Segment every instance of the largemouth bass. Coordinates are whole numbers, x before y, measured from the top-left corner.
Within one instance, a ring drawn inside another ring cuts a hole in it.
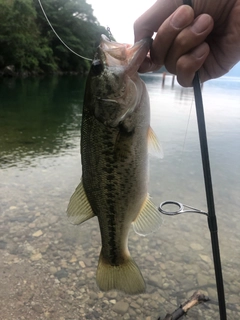
[[[137,294],[145,291],[145,282],[139,269],[131,257],[128,248],[128,235],[131,223],[138,234],[145,235],[155,230],[161,223],[161,216],[150,200],[147,190],[148,178],[148,142],[149,136],[157,144],[154,134],[150,127],[150,108],[148,94],[144,83],[140,78],[137,71],[144,58],[149,50],[151,43],[151,39],[144,39],[133,45],[121,44],[109,40],[106,36],[102,36],[100,44],[93,60],[86,84],[82,121],[81,136],[82,180],[72,196],[68,208],[68,216],[73,224],[79,224],[95,216],[98,217],[102,241],[102,245],[96,277],[97,284],[101,290],[106,291],[113,289],[121,290],[129,294]]]

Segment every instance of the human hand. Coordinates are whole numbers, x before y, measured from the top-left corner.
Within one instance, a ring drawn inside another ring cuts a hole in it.
[[[192,86],[192,82],[196,71],[199,70],[200,79],[203,82],[207,80],[219,77],[229,71],[240,59],[240,0],[193,0],[193,9],[189,6],[181,5],[182,1],[178,0],[158,0],[155,4],[140,17],[136,21],[134,24],[135,42],[145,37],[151,37],[156,32],[150,53],[145,59],[138,71],[142,73],[157,70],[164,64],[168,71],[177,75],[178,82],[183,86]],[[179,5],[180,7],[174,10]]]

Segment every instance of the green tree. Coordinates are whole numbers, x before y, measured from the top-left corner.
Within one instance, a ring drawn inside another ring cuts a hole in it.
[[[47,44],[45,39],[41,38],[36,22],[36,12],[32,0],[0,0],[0,24],[1,28],[0,39],[0,67],[3,67],[7,65],[14,65],[18,71],[22,71],[24,70],[39,71],[39,63],[42,61],[47,61],[52,63],[52,69],[56,69],[56,65],[53,59],[51,59],[52,55],[52,51]]]
[[[50,27],[44,16],[37,0],[0,0],[0,25],[1,29],[0,36],[0,69],[8,65],[14,65],[17,71],[23,71],[25,70],[39,72],[52,72],[58,70],[84,72],[88,70],[90,62],[80,58],[68,50],[60,41],[53,32]],[[83,0],[41,0],[48,17],[57,33],[68,46],[77,53],[89,58],[93,57],[96,47],[102,33],[107,34],[106,29],[102,27],[94,16],[92,7]]]
[[[91,58],[93,57],[96,47],[96,43],[98,43],[102,33],[107,33],[104,27],[100,26],[96,18],[94,17],[91,5],[87,4],[85,0],[43,0],[42,4],[50,22],[61,39],[74,51],[86,57]],[[54,58],[61,70],[66,71],[78,71],[85,72],[89,67],[89,62],[76,56],[63,45],[53,32],[47,22],[42,12],[37,0],[34,1],[38,15],[38,23],[42,36],[47,38],[54,53]]]

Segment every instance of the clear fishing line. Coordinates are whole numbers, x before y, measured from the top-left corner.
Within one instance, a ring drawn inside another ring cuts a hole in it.
[[[45,11],[42,5],[41,0],[38,0],[40,7],[49,25],[54,33],[64,46],[70,51],[77,56],[83,59],[90,61],[92,61],[92,59],[85,57],[77,53],[73,50],[62,40],[53,27],[47,16]]]
[[[189,112],[187,123],[185,134],[182,148],[182,153],[184,152],[186,144],[187,136],[189,128],[190,121],[192,113],[192,109],[194,101],[194,99],[193,97]]]

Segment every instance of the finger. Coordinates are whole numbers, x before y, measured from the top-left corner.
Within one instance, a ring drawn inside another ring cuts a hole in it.
[[[165,58],[175,39],[181,31],[192,23],[194,19],[194,14],[193,9],[189,6],[180,6],[168,19],[167,18],[164,22],[160,27],[153,42],[151,50],[151,57],[154,63],[160,65],[164,63]]]
[[[180,85],[184,87],[191,87],[195,73],[200,69],[200,78],[202,80],[206,76],[203,74],[204,70],[201,70],[201,68],[203,65],[209,54],[210,50],[209,45],[205,42],[204,42],[189,53],[184,55],[179,58],[176,64],[176,69],[177,79]]]
[[[143,73],[159,70],[160,69],[162,65],[158,65],[154,64],[151,58],[149,57],[151,56],[146,56],[144,60],[139,68],[138,72]]]
[[[134,28],[135,42],[136,42],[146,37],[152,37],[153,33],[157,31],[160,26],[176,9],[177,8],[182,5],[182,1],[180,0],[171,1],[161,0],[157,0],[154,5],[148,9],[145,13],[136,20],[134,24]]]
[[[176,10],[163,24],[160,28],[161,32],[160,31],[160,36],[157,34],[153,42],[151,50],[151,58],[147,57],[139,68],[139,72],[148,72],[158,70],[162,66],[164,62],[165,56],[177,34],[185,27],[192,23],[194,16],[193,10],[188,6],[182,6]],[[143,36],[147,36],[146,32]]]
[[[170,73],[176,74],[176,64],[179,58],[183,55],[197,47],[202,43],[203,43],[212,30],[214,25],[213,18],[206,14],[202,14],[194,20],[193,24],[178,34],[171,47],[167,54],[166,58],[164,62],[167,69]]]

